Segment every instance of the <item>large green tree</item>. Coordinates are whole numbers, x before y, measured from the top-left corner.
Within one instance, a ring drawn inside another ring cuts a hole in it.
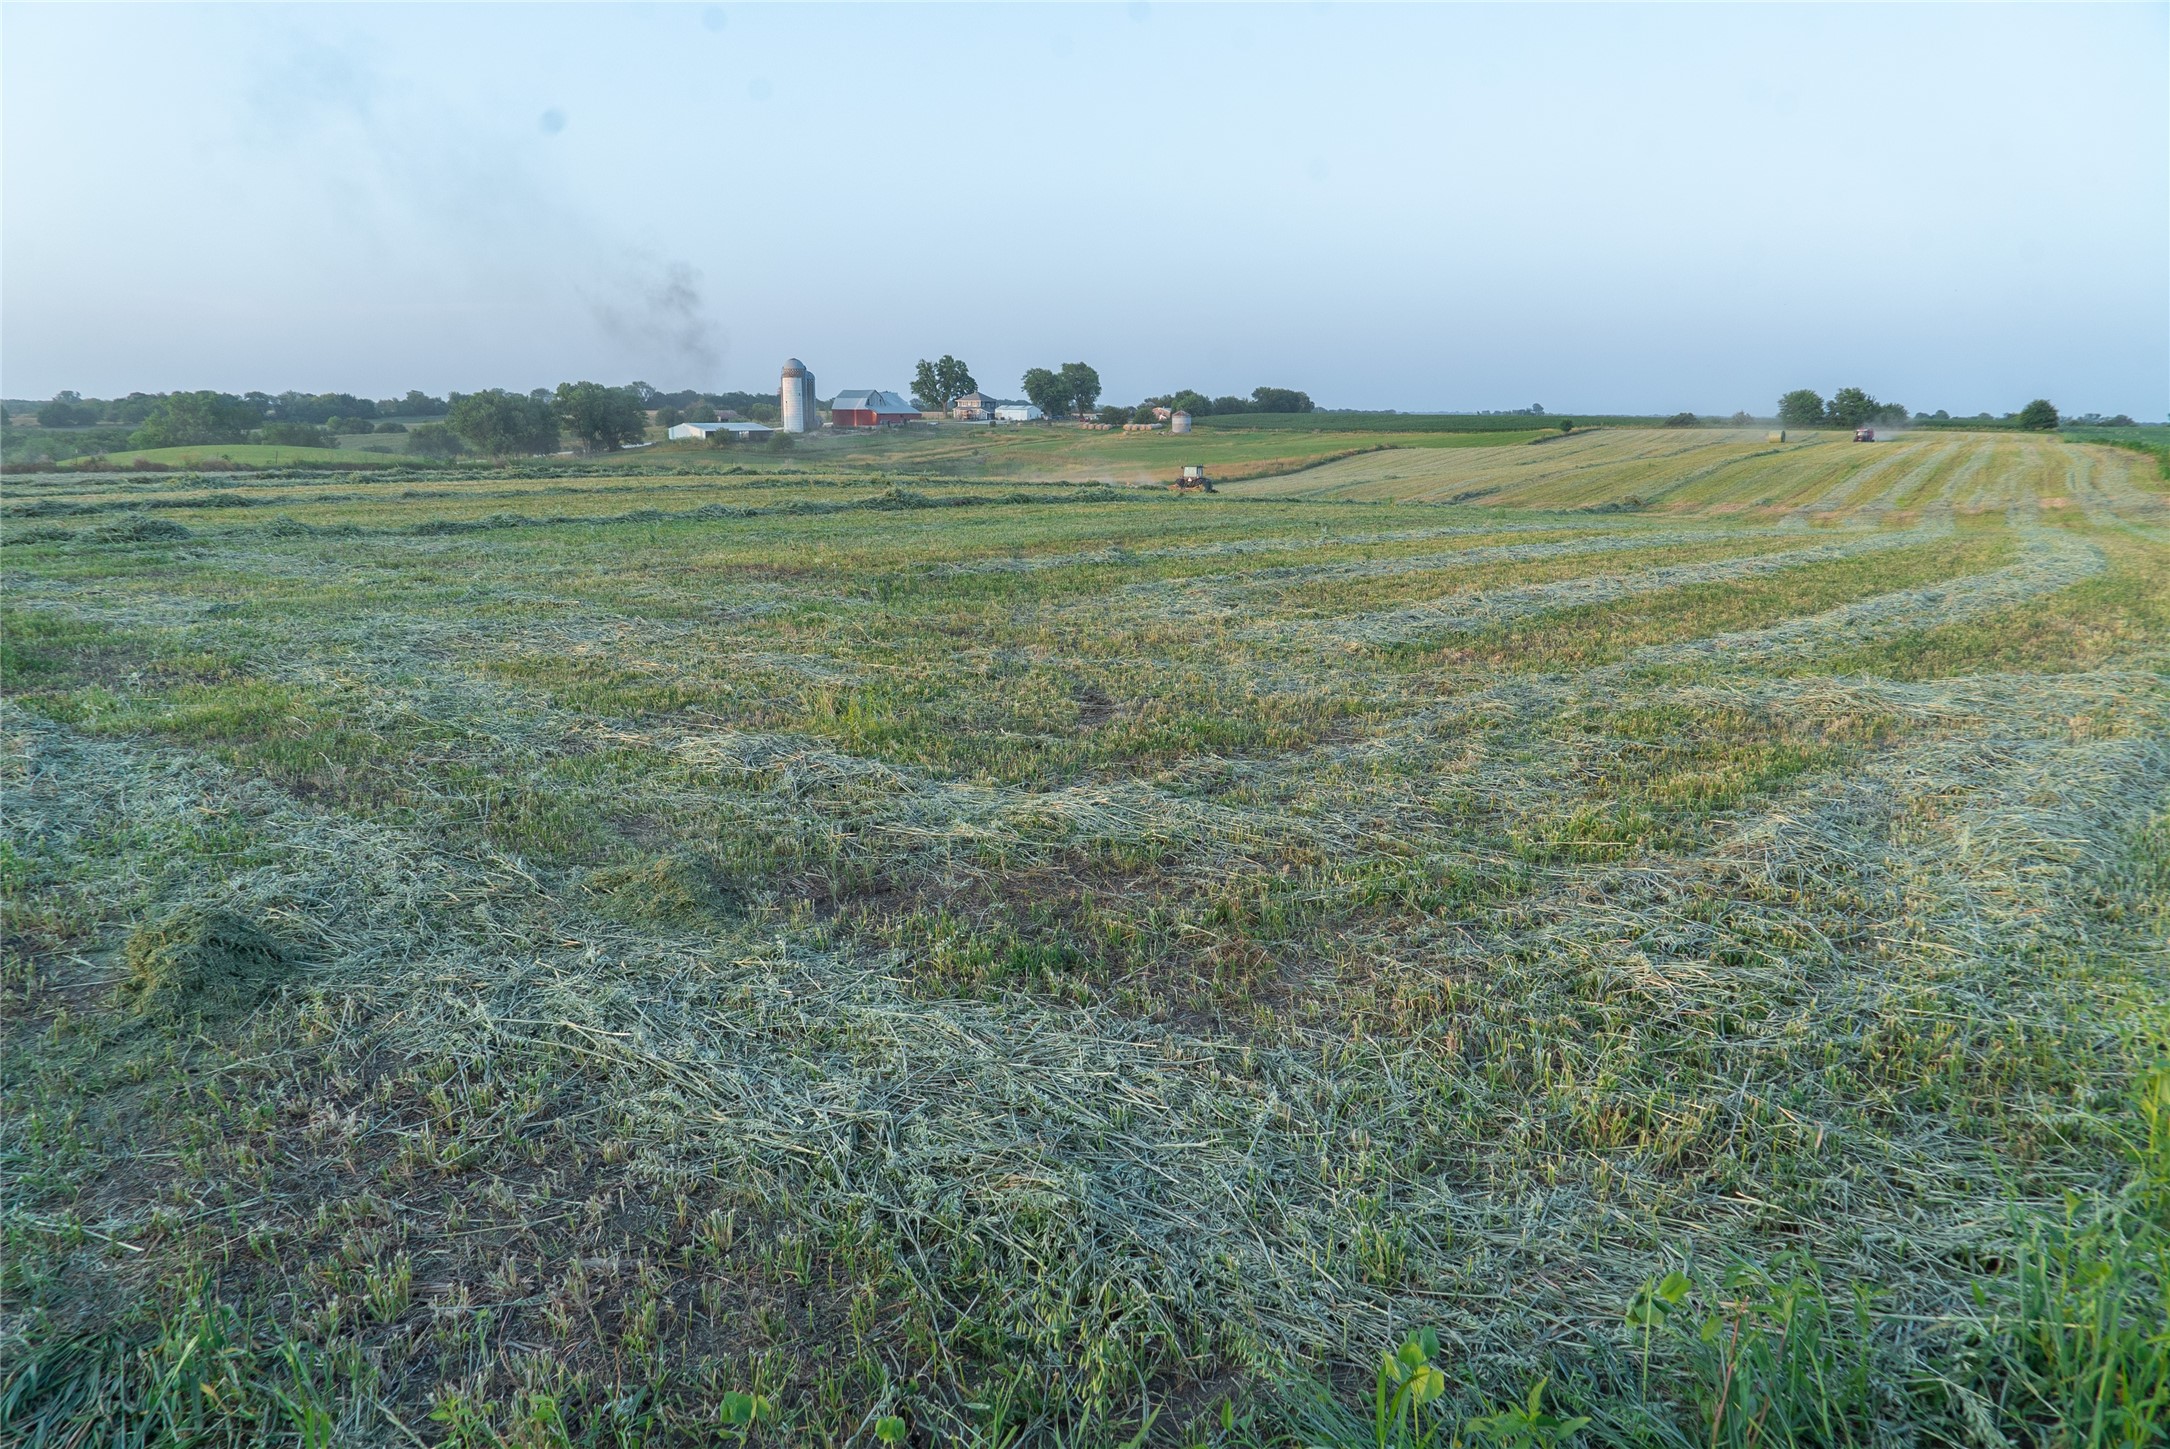
[[[1304,392],[1292,389],[1262,386],[1254,389],[1252,396],[1252,405],[1257,411],[1269,413],[1307,413],[1315,410],[1313,400]]]
[[[1070,411],[1071,394],[1062,377],[1051,369],[1037,367],[1026,370],[1020,382],[1027,398],[1049,416],[1058,416]]]
[[[1788,425],[1802,427],[1816,426],[1825,421],[1826,407],[1821,395],[1810,389],[1797,389],[1787,393],[1779,400],[1778,411],[1779,420]]]
[[[554,398],[555,411],[564,431],[580,442],[586,451],[613,451],[627,443],[641,440],[647,424],[647,415],[636,387],[645,389],[645,383],[621,389],[584,381],[560,384]]]
[[[1102,391],[1102,383],[1096,370],[1084,362],[1064,363],[1059,372],[1070,410],[1081,412],[1092,412]]]
[[[498,388],[478,393],[453,396],[446,421],[462,440],[479,452],[499,457],[556,451],[559,437],[558,419],[547,395],[520,396]]]
[[[1856,387],[1845,387],[1835,392],[1826,408],[1826,420],[1842,428],[1860,428],[1878,421],[1884,413],[1884,406],[1864,390]]]
[[[912,388],[914,398],[924,410],[946,411],[957,398],[977,390],[978,386],[966,364],[953,356],[946,354],[936,361],[921,359],[916,366]]]
[[[258,409],[244,399],[208,390],[170,394],[160,399],[140,428],[129,437],[130,446],[143,449],[195,444],[240,442],[261,419]]]
[[[2048,399],[2036,399],[2028,403],[2017,415],[2018,424],[2022,429],[2045,431],[2055,430],[2060,424],[2060,414]]]

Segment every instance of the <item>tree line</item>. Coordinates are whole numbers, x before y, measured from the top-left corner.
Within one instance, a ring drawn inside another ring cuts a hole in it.
[[[1157,418],[1157,409],[1186,412],[1195,417],[1249,413],[1291,414],[1315,412],[1315,404],[1307,393],[1293,389],[1262,386],[1254,389],[1249,399],[1233,396],[1210,398],[1194,390],[1186,389],[1165,395],[1145,398],[1134,407],[1104,407],[1099,410],[1099,421],[1119,425],[1135,421],[1151,421]]]
[[[376,419],[441,417],[447,412],[448,401],[411,389],[404,397],[376,400],[345,393],[306,394],[293,390],[274,395],[255,390],[241,395],[209,394],[247,409],[252,419],[326,426],[341,422],[363,426],[341,427],[337,431],[367,432]],[[86,398],[70,389],[31,409],[39,427],[74,428],[106,425],[137,427],[147,422],[173,394],[132,393],[117,399]]]
[[[1812,389],[1791,390],[1779,400],[1778,420],[1790,426],[1856,428],[1954,421],[1948,412],[1911,413],[1901,404],[1880,402],[1860,387],[1839,388],[1828,401]],[[2057,408],[2047,399],[2035,399],[2015,414],[2005,414],[2004,424],[2027,430],[2051,431],[2059,427],[2061,419]],[[1993,422],[1988,412],[1966,421]]]
[[[207,389],[99,400],[66,390],[32,410],[40,432],[64,429],[69,453],[254,442],[293,447],[332,447],[344,435],[407,432],[409,453],[444,458],[470,452],[495,456],[555,452],[567,438],[588,451],[608,451],[643,438],[651,407],[668,397],[640,381],[620,388],[583,380],[522,394],[500,389],[437,398],[415,389],[398,399],[368,399],[345,393],[228,393]],[[27,440],[8,416],[10,455]]]
[[[1099,406],[1103,386],[1097,370],[1085,362],[1069,362],[1056,367],[1032,367],[1019,380],[1027,399],[1050,418],[1094,414],[1100,421],[1118,424],[1155,416],[1154,410],[1185,411],[1197,417],[1238,413],[1307,413],[1316,410],[1310,395],[1295,389],[1261,386],[1247,398],[1232,396],[1210,397],[1191,388],[1144,399],[1135,406]],[[968,365],[951,354],[935,359],[922,359],[917,363],[912,386],[913,402],[926,412],[949,412],[958,398],[980,391]]]

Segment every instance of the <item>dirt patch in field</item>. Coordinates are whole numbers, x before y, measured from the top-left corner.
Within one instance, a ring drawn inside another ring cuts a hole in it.
[[[1115,715],[1117,707],[1115,701],[1102,690],[1095,686],[1086,686],[1074,692],[1073,697],[1078,706],[1080,729],[1091,730],[1105,723]]]

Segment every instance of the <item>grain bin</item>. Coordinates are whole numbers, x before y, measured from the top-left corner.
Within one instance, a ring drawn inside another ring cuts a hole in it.
[[[1179,410],[1172,413],[1169,420],[1170,433],[1185,434],[1192,431],[1192,419],[1190,414],[1186,411]]]

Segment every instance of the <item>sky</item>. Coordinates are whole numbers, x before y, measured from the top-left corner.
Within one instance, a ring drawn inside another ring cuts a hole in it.
[[[908,388],[915,359],[955,353],[988,391],[1014,397],[1024,368],[1089,361],[1115,403],[1190,386],[1210,395],[1289,385],[1331,407],[1767,414],[1785,389],[1857,386],[1919,410],[2004,413],[2045,395],[2065,410],[2164,418],[2170,393],[2170,5],[2055,6],[622,5],[128,6],[0,5],[0,396],[201,388],[405,393],[641,379],[661,388],[772,390],[785,356],[804,358],[825,397],[845,387]]]

